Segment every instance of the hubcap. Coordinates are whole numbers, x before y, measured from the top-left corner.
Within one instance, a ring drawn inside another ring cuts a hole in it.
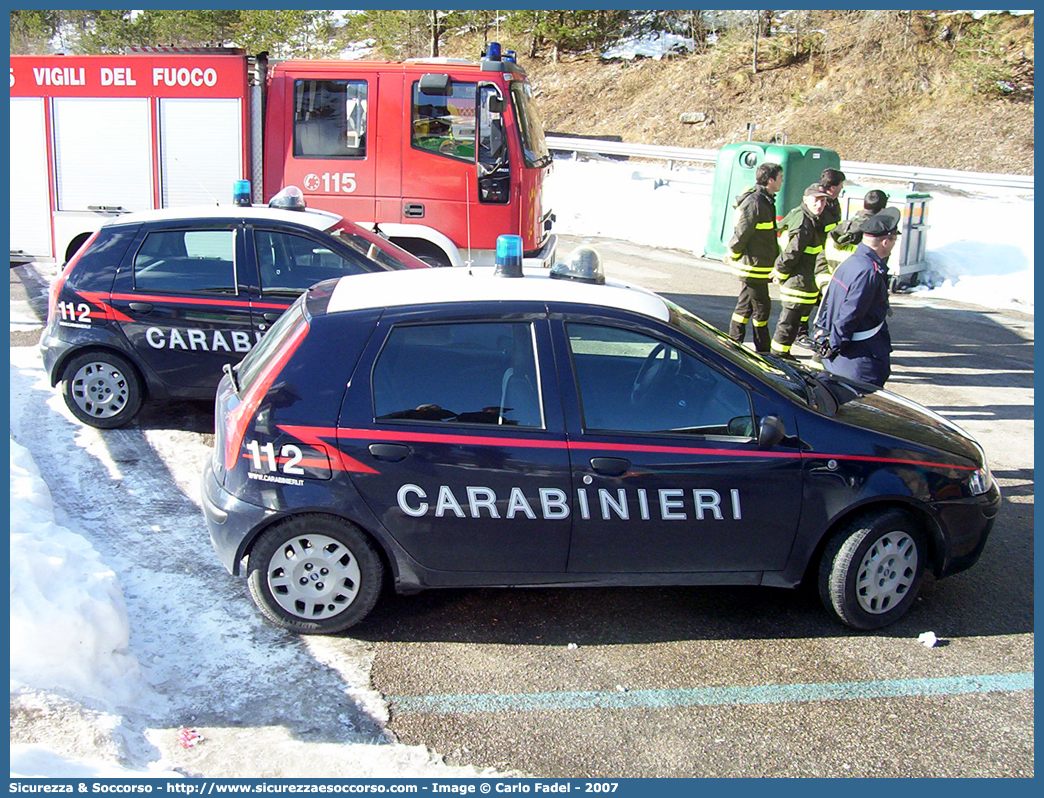
[[[872,614],[879,614],[889,611],[899,604],[912,586],[917,571],[918,561],[917,547],[913,539],[905,533],[896,531],[882,536],[873,544],[864,557],[859,567],[856,582],[856,595],[861,608]]]
[[[344,544],[327,535],[298,535],[288,541],[271,558],[268,568],[268,584],[274,598],[284,610],[303,619],[320,620],[332,617],[346,609],[356,597],[360,584],[360,571],[354,556]]]
[[[73,399],[82,411],[95,418],[110,418],[121,412],[127,405],[129,389],[127,381],[120,369],[108,363],[99,361],[86,364],[77,371],[72,380],[70,388]]]

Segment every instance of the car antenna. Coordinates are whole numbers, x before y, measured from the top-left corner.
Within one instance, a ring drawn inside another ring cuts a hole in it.
[[[198,185],[207,195],[213,202],[215,206],[219,206],[221,204],[212,193],[197,177],[192,170],[184,166],[176,156],[172,156],[173,161],[177,163],[184,171],[184,173]]]

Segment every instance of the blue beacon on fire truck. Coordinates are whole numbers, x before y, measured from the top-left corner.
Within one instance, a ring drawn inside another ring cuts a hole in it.
[[[246,576],[251,595],[268,621],[298,633],[336,633],[364,620],[389,582],[401,594],[448,586],[797,585],[810,579],[831,615],[853,628],[874,629],[896,621],[911,608],[926,571],[941,579],[976,563],[999,511],[1000,495],[980,446],[954,423],[900,396],[749,351],[675,303],[634,285],[606,279],[597,251],[584,245],[551,269],[522,270],[520,240],[504,235],[497,243],[497,266],[366,274],[315,284],[295,302],[241,363],[228,371],[217,388],[215,448],[202,477],[204,515],[217,555],[231,574]]]

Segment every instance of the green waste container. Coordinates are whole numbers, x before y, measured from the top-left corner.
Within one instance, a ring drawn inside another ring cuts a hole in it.
[[[888,205],[901,211],[902,217],[899,228],[901,235],[889,260],[889,272],[891,276],[893,289],[913,285],[918,282],[918,274],[927,268],[926,249],[928,206],[932,198],[928,192],[896,191],[877,187],[889,196]],[[846,187],[840,196],[843,218],[848,218],[863,208],[863,198],[874,186]]]
[[[804,189],[819,180],[822,171],[827,168],[840,169],[840,158],[836,152],[820,147],[797,145],[785,145],[751,141],[727,145],[721,149],[716,161],[711,201],[711,219],[703,257],[721,259],[727,251],[727,244],[734,232],[735,199],[746,189],[754,185],[756,168],[763,163],[779,163],[783,168],[783,184],[775,199],[777,221],[801,203]]]

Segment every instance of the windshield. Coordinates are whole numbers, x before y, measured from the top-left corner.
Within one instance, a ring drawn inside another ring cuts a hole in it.
[[[806,376],[802,369],[784,365],[778,361],[772,360],[735,343],[724,333],[678,305],[665,298],[670,314],[670,324],[703,344],[736,366],[757,379],[807,405],[818,405],[815,395],[810,398],[810,382],[816,382],[811,373]]]
[[[518,124],[525,165],[531,168],[540,168],[550,163],[552,159],[546,144],[542,123],[533,98],[531,87],[527,81],[515,80],[510,85],[512,101]]]
[[[428,268],[426,264],[390,241],[349,221],[342,219],[327,231],[337,239],[364,257],[377,262],[389,269]]]

